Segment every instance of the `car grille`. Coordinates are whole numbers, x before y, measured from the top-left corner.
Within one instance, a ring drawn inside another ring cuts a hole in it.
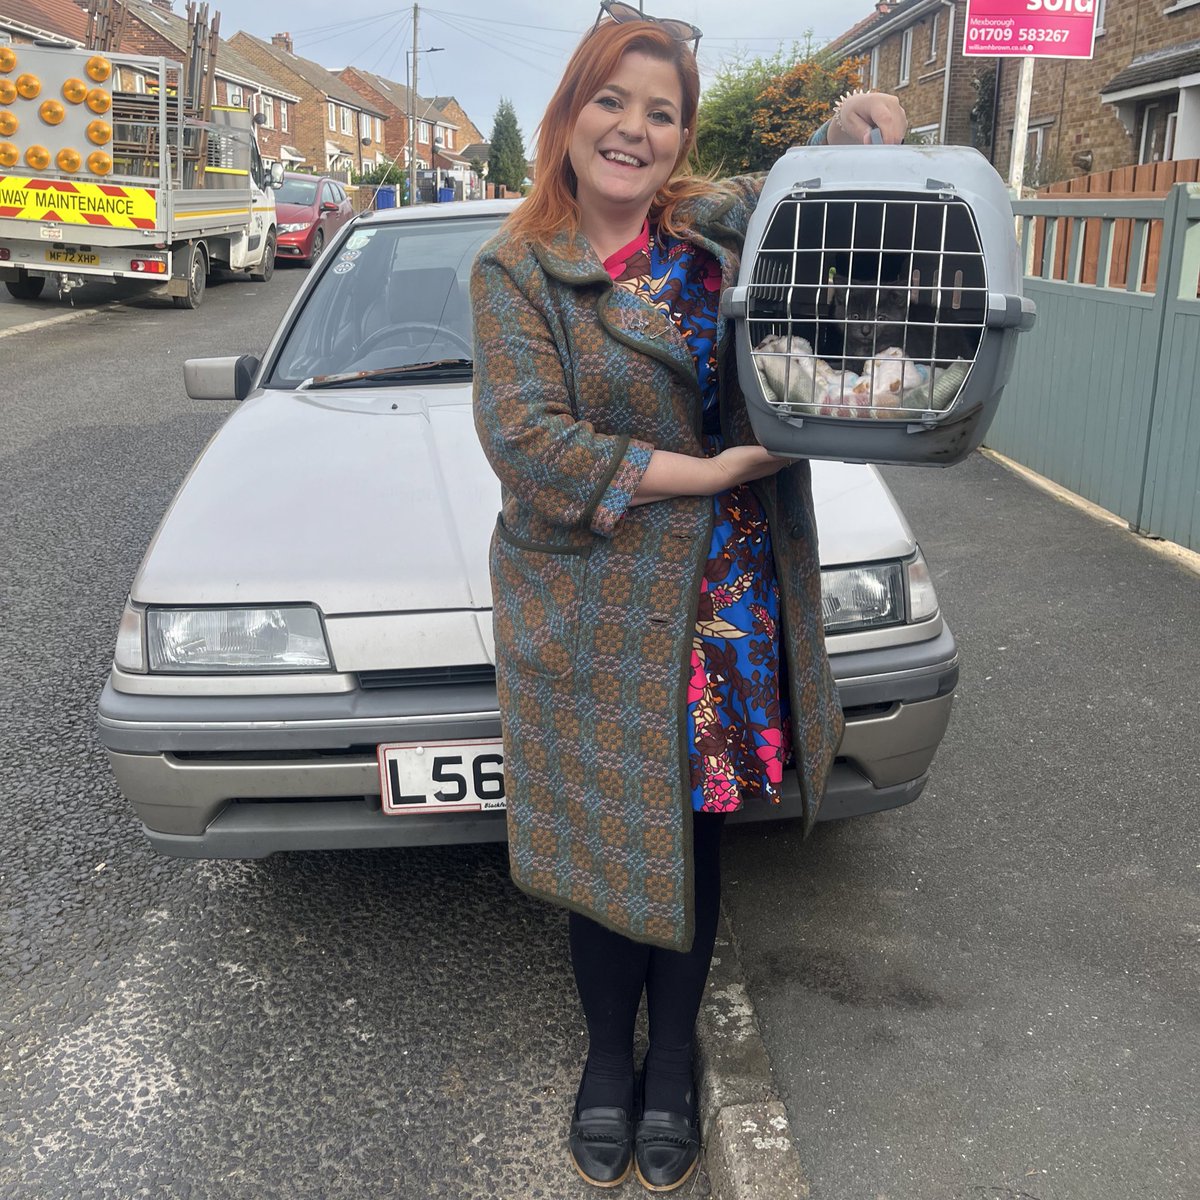
[[[494,666],[486,664],[443,667],[402,669],[359,672],[357,676],[360,688],[375,689],[434,686],[449,684],[495,684],[496,674]]]

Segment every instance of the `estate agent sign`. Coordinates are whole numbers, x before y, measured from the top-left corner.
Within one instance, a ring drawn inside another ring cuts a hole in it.
[[[1081,58],[1090,59],[1093,55],[1097,0],[968,0],[964,32],[964,56]]]
[[[1093,55],[1097,0],[968,0],[964,30],[964,57],[1016,57],[1021,59],[1010,169],[1010,187],[1020,196],[1024,173],[1026,140],[1032,92],[1033,60],[1037,57],[1090,59]]]

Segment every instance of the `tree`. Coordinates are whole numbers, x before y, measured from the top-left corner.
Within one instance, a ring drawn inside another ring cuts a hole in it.
[[[863,86],[861,71],[865,59],[837,61],[822,53],[813,53],[796,63],[766,86],[758,96],[753,118],[755,140],[767,153],[771,163],[792,146],[805,144],[820,126],[831,117],[836,100],[847,92]]]
[[[502,98],[496,113],[491,136],[488,163],[488,177],[490,181],[516,191],[522,190],[527,171],[524,144],[514,108],[509,100]]]
[[[781,52],[770,58],[738,58],[722,66],[715,80],[705,91],[698,113],[697,124],[696,159],[700,170],[730,174],[767,169],[774,160],[758,142],[754,128],[754,116],[759,94],[801,56],[800,48],[793,46],[791,52]]]

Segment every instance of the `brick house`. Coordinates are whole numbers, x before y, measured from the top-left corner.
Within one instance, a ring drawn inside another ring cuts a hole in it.
[[[407,86],[351,65],[339,72],[339,78],[367,102],[380,108],[386,113],[384,150],[388,159],[406,169],[409,164],[409,128],[415,117],[415,150],[418,168],[425,188],[434,188],[433,172],[437,172],[437,182],[453,185],[457,199],[482,197],[482,177],[474,163],[462,153],[463,149],[482,140],[478,130],[454,97],[436,97],[431,99],[416,95],[414,104],[410,102],[411,91]]]
[[[981,64],[963,57],[961,47],[966,0],[901,0],[895,3],[880,0],[874,12],[826,47],[840,59],[864,58],[864,85],[897,94],[906,109],[910,123],[909,141],[948,144],[987,144],[974,127],[973,114],[977,112],[977,78],[981,73],[992,79],[991,60]]]
[[[367,171],[379,164],[385,142],[388,115],[378,103],[366,100],[337,76],[315,62],[295,55],[290,33],[275,34],[270,44],[240,30],[229,42],[239,55],[276,77],[281,85],[299,96],[291,142],[307,167],[348,178],[350,170]]]
[[[338,73],[339,79],[358,94],[363,101],[381,110],[386,116],[383,129],[382,152],[391,162],[407,165],[407,149],[410,118],[409,87],[354,66],[348,66]],[[418,133],[418,157],[427,167],[431,154],[432,134],[429,130],[423,139]]]
[[[0,0],[0,34],[9,34],[15,43],[31,43],[36,40],[51,41],[66,45],[83,46],[86,37],[87,15],[71,0]]]
[[[1074,175],[1163,159],[1200,157],[1200,0],[1095,0],[1098,28],[1092,60],[1035,59],[1031,112],[1026,153],[1026,183],[1036,186]],[[962,53],[965,0],[883,0],[872,14],[830,44],[829,49],[844,58],[867,56],[864,75],[871,86],[898,94],[909,115],[912,138],[979,146],[1002,174],[1008,176],[1020,63],[1013,58],[966,58]]]
[[[290,143],[299,96],[283,87],[270,72],[246,60],[224,40],[219,39],[215,59],[214,104],[242,107],[263,115],[263,122],[255,126],[259,152],[267,164],[278,161],[289,167],[301,157]],[[126,15],[121,31],[121,52],[165,57],[180,61],[186,60],[190,42],[188,20],[172,11],[170,0],[123,0]]]
[[[459,154],[469,145],[484,141],[484,135],[472,121],[453,96],[446,97],[434,97],[430,103],[438,115],[439,122],[449,130],[453,131],[452,136],[444,141],[445,148]]]
[[[1200,0],[1097,0],[1097,32],[1092,60],[1036,60],[1026,162],[1036,162],[1035,182],[1044,183],[1074,175],[1175,158],[1200,158]],[[1003,172],[1008,165],[1014,119],[1018,63],[1000,61],[995,162]]]

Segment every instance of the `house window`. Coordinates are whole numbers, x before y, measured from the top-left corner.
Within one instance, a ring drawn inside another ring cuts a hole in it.
[[[365,138],[371,137],[371,117],[365,113],[360,113],[359,125],[360,129],[360,137]]]
[[[382,143],[383,138],[382,123],[380,118],[376,117],[374,120],[374,136],[376,141]]]
[[[328,102],[327,108],[328,110],[328,126],[331,131],[336,131],[336,107],[333,102]]]
[[[269,129],[274,129],[274,102],[273,97],[266,95],[261,95],[261,107],[265,120],[265,127]]]
[[[927,62],[933,62],[937,59],[938,53],[939,28],[940,20],[940,11],[935,11],[932,15],[930,22],[930,44]]]
[[[1105,32],[1104,23],[1106,0],[1096,0],[1095,9],[1095,30],[1096,34],[1101,34]]]
[[[445,148],[451,150],[455,149],[454,130],[449,128],[443,129],[443,136]]]
[[[912,27],[903,30],[900,51],[900,61],[898,86],[905,86],[910,81],[911,68],[913,33]]]
[[[244,107],[242,87],[230,84],[228,92],[228,103],[230,107]]]
[[[905,138],[906,144],[917,145],[938,145],[940,129],[939,124],[931,124],[909,128]]]
[[[1025,186],[1035,186],[1041,182],[1041,169],[1044,158],[1045,150],[1046,133],[1049,127],[1042,125],[1029,127],[1027,134],[1024,174]]]
[[[344,134],[353,134],[353,114],[349,108],[341,107],[341,132]]]
[[[870,88],[875,89],[878,85],[879,46],[875,46],[871,48],[869,67],[869,84]]]
[[[421,120],[418,124],[418,133],[417,138],[418,142],[432,143],[432,133],[430,123]]]
[[[1160,162],[1170,157],[1173,150],[1174,135],[1177,118],[1178,94],[1170,96],[1160,96],[1142,106],[1139,111],[1139,153],[1138,162],[1142,164]]]
[[[280,106],[280,126],[283,133],[289,132],[288,109],[288,102],[281,99]]]

